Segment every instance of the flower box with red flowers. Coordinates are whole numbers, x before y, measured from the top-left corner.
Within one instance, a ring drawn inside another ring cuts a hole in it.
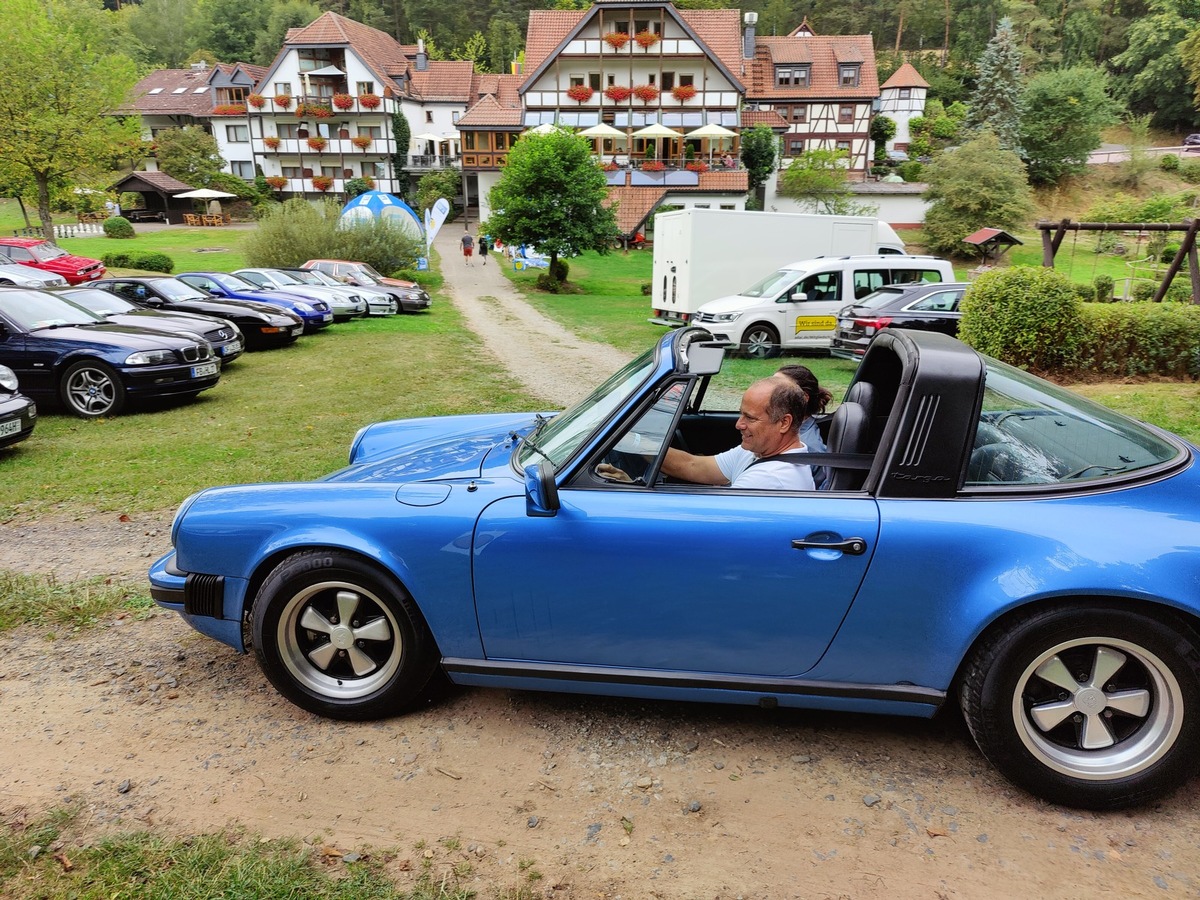
[[[245,104],[223,104],[216,106],[213,110],[213,115],[223,116],[244,115],[247,111]]]
[[[612,32],[604,35],[602,40],[615,50],[620,50],[630,41],[630,34],[623,32]]]
[[[373,140],[371,136],[367,135],[361,135],[351,138],[351,143],[357,148],[361,150],[365,150],[371,146]]]
[[[611,85],[605,89],[604,93],[607,98],[615,102],[622,102],[628,99],[632,94],[631,88],[619,85]]]
[[[611,172],[620,170],[620,165],[614,161],[604,164],[602,168],[607,172]]]
[[[282,189],[288,185],[288,178],[281,176],[268,176],[265,180],[268,185],[273,189],[277,191]]]
[[[674,98],[679,101],[683,101],[691,99],[695,97],[697,92],[693,85],[680,85],[673,88],[671,92]]]
[[[635,35],[634,39],[638,45],[645,49],[652,47],[659,42],[660,38],[656,33],[647,30],[639,32]]]
[[[292,95],[280,94],[273,97],[273,102],[277,108],[289,109],[293,101]]]
[[[379,107],[382,99],[376,94],[368,93],[359,95],[358,100],[360,105],[365,109],[375,109]]]
[[[693,161],[687,163],[685,167],[687,170],[699,173],[705,172],[709,170],[708,164],[702,161]]]
[[[266,99],[263,95],[251,94],[247,98],[247,103],[252,107],[256,109],[262,109],[265,105]]]
[[[312,184],[317,190],[326,191],[332,187],[333,183],[333,178],[328,176],[314,176],[312,179]]]
[[[280,137],[271,136],[264,137],[263,142],[266,147],[273,150],[279,148],[281,141]]]
[[[327,139],[319,136],[315,136],[307,139],[306,142],[309,148],[315,151],[321,151],[325,149],[327,145]]]
[[[342,111],[349,110],[353,107],[355,101],[353,96],[348,94],[335,94],[332,99],[333,106]]]
[[[568,97],[579,102],[586,102],[592,98],[594,91],[592,88],[586,85],[579,84],[570,86],[566,92]]]
[[[632,90],[633,95],[644,102],[652,102],[658,98],[660,93],[658,87],[648,84],[635,86]]]
[[[655,172],[661,172],[665,170],[665,164],[659,161],[652,161],[643,162],[641,166],[642,171]]]

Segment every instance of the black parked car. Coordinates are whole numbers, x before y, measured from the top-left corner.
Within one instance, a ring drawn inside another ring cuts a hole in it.
[[[94,286],[107,290],[139,306],[170,312],[187,312],[221,317],[232,321],[242,333],[248,350],[253,350],[284,346],[292,343],[303,333],[304,325],[298,317],[279,306],[263,302],[217,299],[206,292],[170,276],[111,277],[94,282]]]
[[[917,284],[885,286],[841,309],[831,343],[831,356],[849,359],[861,359],[875,334],[886,327],[893,327],[936,332],[956,336],[960,319],[959,303],[969,283],[921,283]]]
[[[86,418],[119,414],[131,398],[193,397],[218,383],[221,368],[206,340],[131,326],[111,324],[95,314],[45,291],[15,289],[0,291],[0,362],[15,371],[23,391],[35,399],[58,400],[73,414]]]
[[[0,447],[6,447],[24,440],[32,434],[36,421],[37,411],[36,404],[29,398],[19,392],[18,378],[11,368],[0,364]]]
[[[116,324],[130,325],[200,337],[208,341],[216,355],[224,365],[238,358],[246,347],[243,336],[235,324],[226,318],[181,311],[168,311],[141,307],[112,292],[90,285],[58,289],[50,291]]]

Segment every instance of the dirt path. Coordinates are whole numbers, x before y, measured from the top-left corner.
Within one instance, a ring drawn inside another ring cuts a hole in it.
[[[121,618],[76,636],[26,628],[3,637],[0,684],[5,740],[0,752],[0,817],[6,821],[59,804],[77,804],[89,831],[149,828],[177,833],[243,826],[270,836],[299,836],[316,845],[359,854],[399,847],[390,867],[402,886],[426,855],[439,872],[455,871],[485,899],[499,887],[531,884],[537,896],[560,898],[969,898],[1200,897],[1200,780],[1156,807],[1106,816],[1048,807],[1011,788],[980,758],[954,715],[934,722],[478,690],[461,691],[415,715],[356,726],[314,718],[278,698],[254,663],[197,634],[169,613],[144,621]],[[579,340],[536,314],[507,288],[492,257],[487,267],[462,265],[454,230],[441,237],[449,290],[488,350],[552,406],[571,401],[623,363],[620,353]],[[166,549],[170,512],[146,515],[0,524],[0,570],[141,576],[152,557]]]

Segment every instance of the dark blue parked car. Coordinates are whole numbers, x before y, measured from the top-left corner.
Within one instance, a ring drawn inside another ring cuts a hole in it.
[[[0,362],[15,371],[23,392],[37,400],[59,401],[73,414],[86,418],[119,414],[131,398],[193,397],[218,383],[221,368],[207,341],[201,338],[108,323],[101,317],[48,292],[14,289],[0,292]]]
[[[194,287],[200,288],[217,298],[237,300],[245,300],[271,304],[284,308],[302,319],[305,332],[312,332],[326,327],[334,322],[333,312],[328,303],[280,290],[267,291],[239,276],[220,272],[186,272],[175,277]]]
[[[36,424],[37,408],[35,402],[19,392],[19,384],[16,374],[8,366],[0,365],[0,448],[10,446],[26,439],[32,434]]]
[[[348,467],[314,482],[210,488],[184,501],[171,530],[174,550],[151,568],[152,595],[202,632],[244,652],[248,637],[267,676],[282,694],[311,712],[351,720],[397,714],[423,701],[439,669],[457,684],[920,716],[958,705],[983,753],[1015,783],[1054,802],[1096,809],[1137,804],[1177,787],[1200,767],[1200,488],[1196,449],[1171,434],[1133,421],[935,333],[886,329],[871,343],[844,400],[825,424],[828,452],[807,457],[829,471],[824,490],[770,491],[681,483],[661,475],[669,446],[704,455],[737,445],[741,384],[731,391],[719,374],[725,350],[702,328],[673,331],[573,407],[552,417],[520,413],[418,419],[367,426],[352,443]],[[632,481],[609,481],[610,466],[622,469]]]

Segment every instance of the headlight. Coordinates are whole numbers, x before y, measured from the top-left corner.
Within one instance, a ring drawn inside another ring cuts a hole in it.
[[[125,365],[159,365],[175,362],[175,356],[173,352],[169,350],[152,350],[150,351],[142,351],[136,352],[128,356],[125,361]]]
[[[737,320],[743,314],[740,312],[732,312],[734,313],[714,314],[710,314],[709,319],[713,322],[732,322]]]
[[[313,306],[306,303],[300,302],[296,302],[294,305],[297,310],[303,312],[310,313],[315,311]]]
[[[271,324],[285,328],[293,324],[293,320],[283,317],[272,316],[268,320]]]
[[[13,370],[5,366],[0,366],[0,386],[11,392],[16,392],[18,389],[18,380]]]

